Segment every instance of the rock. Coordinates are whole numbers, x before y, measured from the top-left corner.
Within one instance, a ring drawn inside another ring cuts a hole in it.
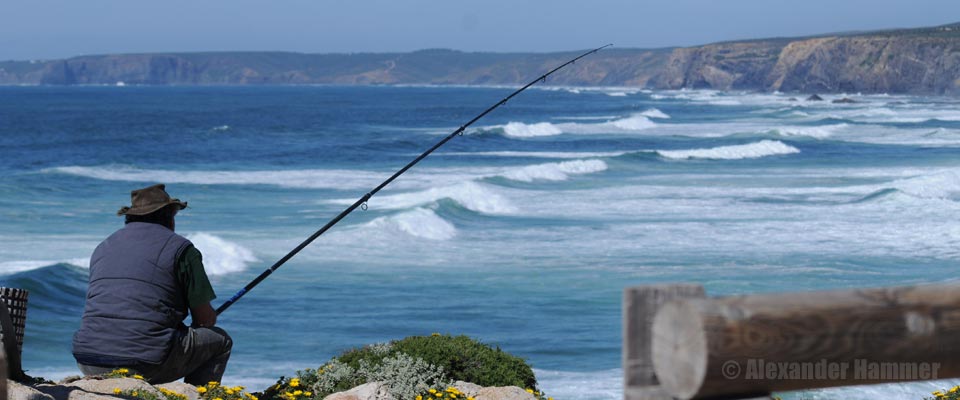
[[[823,101],[823,98],[816,94],[814,94],[805,99],[807,100],[805,101]]]
[[[196,387],[190,384],[185,383],[180,381],[175,381],[177,382],[173,382],[157,385],[155,387],[166,389],[185,396],[189,400],[199,400],[199,394]]]
[[[535,396],[516,386],[510,386],[506,387],[488,387],[480,390],[475,397],[476,400],[536,400]]]
[[[44,393],[32,387],[20,384],[12,380],[7,380],[8,400],[54,400],[53,396]]]
[[[379,382],[371,382],[354,388],[344,392],[334,393],[325,397],[324,400],[394,400],[387,390],[386,386]]]
[[[855,100],[845,97],[844,98],[838,99],[833,100],[832,103],[837,104],[843,104],[858,103]]]
[[[475,397],[483,388],[482,386],[478,385],[468,382],[461,381],[456,381],[451,385],[468,397]]]
[[[73,381],[67,384],[57,385],[52,385],[46,384],[36,385],[34,389],[47,395],[56,400],[103,400],[115,398],[114,390],[118,388],[123,391],[134,390],[160,396],[160,391],[144,381],[130,378],[122,378],[100,379],[89,378]]]

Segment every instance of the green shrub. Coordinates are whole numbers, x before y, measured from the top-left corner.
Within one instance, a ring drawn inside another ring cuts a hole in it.
[[[448,378],[454,381],[460,380],[486,387],[491,386],[517,386],[523,388],[537,388],[537,382],[531,367],[521,358],[510,355],[499,348],[493,348],[466,336],[434,335],[430,336],[412,336],[393,343],[394,351],[421,358],[428,363],[442,367]]]
[[[297,372],[297,377],[288,379],[281,377],[277,384],[267,389],[261,397],[265,400],[296,400],[285,394],[309,390],[316,400],[333,393],[343,391],[373,381],[384,382],[388,391],[400,400],[414,400],[418,394],[435,387],[446,387],[453,381],[466,381],[482,386],[514,386],[536,390],[536,379],[531,368],[524,360],[465,336],[455,336],[435,334],[429,336],[414,336],[388,343],[377,344],[349,350],[315,370],[309,369]]]

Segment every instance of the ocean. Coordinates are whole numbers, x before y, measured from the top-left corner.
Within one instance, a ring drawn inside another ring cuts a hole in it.
[[[711,296],[931,283],[956,280],[960,250],[960,98],[849,94],[857,103],[811,102],[800,94],[638,90],[634,88],[534,87],[497,110],[419,164],[338,224],[219,317],[236,342],[224,382],[260,391],[282,375],[318,366],[348,348],[433,332],[468,335],[529,360],[547,394],[558,399],[621,399],[621,295],[625,287],[668,282],[699,282]],[[82,311],[89,255],[101,240],[123,225],[115,211],[129,203],[129,191],[158,182],[191,206],[177,216],[177,230],[198,246],[221,303],[358,198],[443,137],[514,89],[503,87],[434,87],[428,86],[126,87],[1,87],[0,98],[0,284],[31,290],[23,358],[28,374],[54,379],[78,373],[69,348]],[[925,382],[784,394],[787,398],[916,399],[956,382]]]

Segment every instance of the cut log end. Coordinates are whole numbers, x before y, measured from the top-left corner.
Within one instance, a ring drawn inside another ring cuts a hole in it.
[[[690,399],[698,393],[705,379],[708,363],[707,340],[702,320],[695,308],[686,303],[678,302],[670,302],[660,308],[654,319],[652,335],[652,352],[654,369],[661,385],[668,392],[682,399]]]

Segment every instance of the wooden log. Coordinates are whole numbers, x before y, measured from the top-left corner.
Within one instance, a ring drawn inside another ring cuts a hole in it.
[[[663,305],[654,320],[652,345],[654,370],[661,385],[669,394],[681,399],[743,396],[781,391],[916,380],[960,378],[960,284],[852,290],[742,296],[703,300],[679,300]]]
[[[623,344],[624,400],[664,400],[671,399],[659,386],[653,370],[651,347],[651,329],[657,309],[663,304],[669,301],[682,298],[704,298],[706,293],[700,284],[663,284],[632,287],[623,290]]]

